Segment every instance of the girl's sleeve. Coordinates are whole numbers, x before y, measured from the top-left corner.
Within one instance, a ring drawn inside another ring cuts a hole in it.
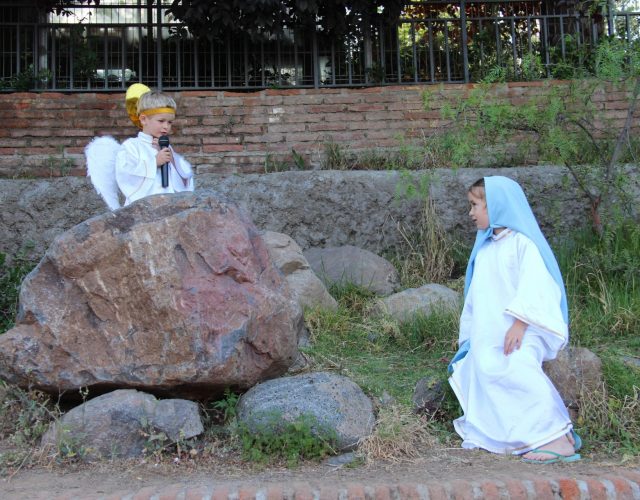
[[[157,167],[155,164],[155,158],[152,158],[139,149],[133,141],[125,141],[122,148],[116,156],[116,179],[119,188],[129,201],[133,201],[144,197],[152,193],[153,188],[157,172]]]
[[[516,295],[508,305],[505,312],[550,335],[562,346],[568,340],[568,325],[565,323],[561,308],[561,290],[547,269],[541,255],[534,243],[524,235],[518,234],[516,248],[519,272],[517,279]]]

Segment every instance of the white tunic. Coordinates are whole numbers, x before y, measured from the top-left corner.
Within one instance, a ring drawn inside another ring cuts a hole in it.
[[[125,206],[132,202],[147,196],[155,194],[173,193],[185,191],[193,191],[194,187],[192,169],[190,164],[180,155],[173,151],[174,164],[170,164],[169,173],[169,184],[167,188],[162,187],[161,171],[156,164],[156,156],[159,151],[152,146],[152,137],[140,131],[137,137],[125,140],[116,156],[115,171],[117,185],[125,196]]]
[[[459,342],[470,339],[471,345],[468,355],[453,365],[454,371],[449,381],[461,404],[464,415],[454,421],[454,427],[463,440],[463,448],[482,448],[492,452],[521,454],[543,445],[567,433],[572,427],[569,415],[556,389],[542,370],[542,361],[554,358],[567,341],[568,331],[560,306],[561,294],[559,287],[548,271],[535,244],[525,236],[507,229],[495,236],[478,251],[474,271],[461,316]],[[524,336],[521,348],[508,356],[503,355],[505,335],[517,317],[529,325]]]

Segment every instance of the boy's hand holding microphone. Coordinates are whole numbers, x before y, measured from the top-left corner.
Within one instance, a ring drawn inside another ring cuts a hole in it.
[[[169,140],[168,136],[164,135],[159,137],[158,141],[158,145],[160,150],[156,156],[156,163],[158,167],[162,169],[162,187],[168,187],[169,183],[169,163],[173,162],[173,158],[171,149],[169,147]]]

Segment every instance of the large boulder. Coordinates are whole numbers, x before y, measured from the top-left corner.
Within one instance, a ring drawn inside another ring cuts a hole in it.
[[[301,417],[311,417],[315,427],[310,430],[320,435],[328,430],[335,434],[337,449],[342,450],[354,449],[360,440],[370,435],[373,430],[375,419],[372,402],[356,384],[348,378],[328,372],[316,372],[271,380],[257,385],[240,398],[237,408],[238,421],[254,433],[268,433],[281,432],[288,421],[290,423]]]
[[[396,269],[390,262],[370,251],[349,245],[339,247],[313,248],[303,253],[316,275],[327,285],[343,285],[350,283],[357,285],[377,294],[384,296],[393,293],[399,284],[399,277]]]
[[[261,381],[284,373],[296,356],[298,336],[303,327],[302,311],[279,271],[269,257],[267,248],[256,228],[241,209],[208,193],[151,196],[119,210],[89,219],[58,236],[34,271],[23,282],[20,297],[20,311],[14,328],[0,337],[0,377],[10,382],[52,393],[74,394],[80,388],[89,387],[93,394],[119,388],[141,389],[158,395],[194,398],[215,396],[229,386],[246,390]]]
[[[63,455],[71,453],[85,460],[105,458],[132,458],[142,454],[146,446],[156,443],[162,445],[181,442],[199,435],[204,431],[197,402],[178,399],[157,400],[154,396],[136,390],[117,390],[95,398],[72,409],[52,424],[42,438],[41,447],[50,448]]]

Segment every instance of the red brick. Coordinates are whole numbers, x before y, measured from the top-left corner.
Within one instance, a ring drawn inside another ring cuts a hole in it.
[[[313,500],[313,493],[310,486],[308,484],[298,483],[292,486],[294,493],[294,500]]]
[[[510,500],[525,500],[529,497],[526,489],[522,482],[518,480],[508,480],[504,483],[509,494]]]
[[[564,478],[557,481],[560,488],[560,494],[563,500],[581,500],[581,492],[579,487],[575,479]]]
[[[449,495],[447,490],[442,483],[428,483],[429,500],[449,500]]]
[[[607,500],[608,497],[606,488],[599,480],[589,478],[584,480],[588,488],[590,500]]]
[[[629,469],[620,468],[617,472],[622,476],[627,479],[632,481],[639,485],[640,485],[640,471],[637,471]]]
[[[461,480],[455,480],[450,483],[453,495],[456,500],[473,500],[474,496],[472,485],[469,482]]]
[[[389,486],[385,484],[380,485],[376,485],[374,488],[374,496],[375,500],[390,500],[396,496],[393,496]]]
[[[153,486],[150,486],[142,488],[133,495],[132,500],[146,500],[150,499],[153,495],[157,493],[157,487]]]
[[[603,476],[603,478],[611,482],[615,490],[617,496],[621,498],[632,498],[633,494],[632,488],[626,479],[615,476]]]
[[[211,500],[228,500],[229,494],[230,492],[228,487],[222,486],[224,487],[217,488],[214,490],[211,496]]]
[[[398,486],[398,493],[400,498],[408,500],[421,500],[422,496],[418,490],[418,487],[414,484],[402,484]]]
[[[347,491],[347,498],[350,500],[365,500],[366,496],[364,488],[362,484],[358,483],[348,484],[346,489]]]
[[[282,485],[269,485],[266,490],[266,500],[280,500],[284,497],[284,493]]]
[[[552,488],[548,480],[541,479],[534,479],[532,481],[535,493],[536,500],[552,500],[556,498]]]
[[[187,488],[184,493],[184,500],[201,500],[210,496],[212,492],[212,488],[209,486],[196,486],[192,488]]]
[[[232,144],[226,144],[224,145],[204,145],[201,150],[205,153],[227,152],[234,151],[244,151],[244,145]]]
[[[317,497],[321,500],[339,500],[340,496],[340,489],[334,486],[327,484],[323,484],[319,491],[317,493]]]
[[[238,500],[254,500],[257,494],[257,489],[253,487],[242,487],[238,489],[238,497],[237,495]]]

